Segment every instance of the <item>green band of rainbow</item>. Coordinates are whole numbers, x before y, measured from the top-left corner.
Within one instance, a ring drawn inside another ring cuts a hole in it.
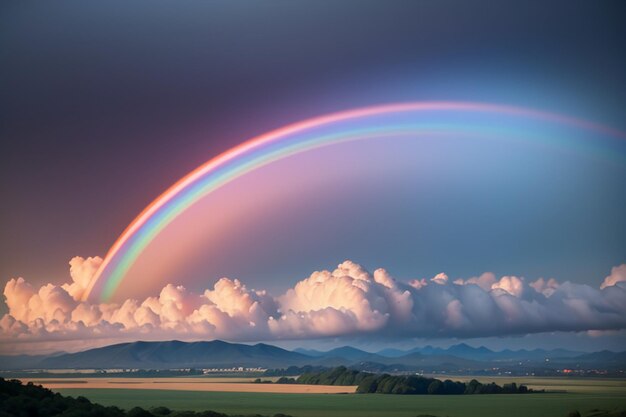
[[[344,142],[380,137],[461,134],[499,137],[524,136],[521,132],[495,124],[459,122],[434,123],[428,120],[421,121],[411,118],[411,114],[454,112],[505,115],[567,125],[586,130],[593,130],[605,136],[624,139],[624,133],[593,123],[556,114],[509,106],[477,103],[455,102],[412,102],[369,107],[336,113],[299,122],[246,141],[202,165],[177,182],[149,205],[125,230],[111,248],[83,296],[84,300],[95,295],[104,302],[111,298],[137,259],[154,238],[178,216],[203,197],[239,177],[275,161],[316,148]],[[397,115],[403,116],[399,122]]]

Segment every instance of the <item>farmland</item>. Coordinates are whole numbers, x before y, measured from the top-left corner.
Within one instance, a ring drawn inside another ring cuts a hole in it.
[[[491,376],[486,377],[466,376],[448,375],[444,377],[456,381],[467,382],[474,378],[484,382],[494,382],[501,385],[512,382],[525,385],[530,388],[537,391],[543,390],[554,393],[558,392],[591,394],[597,394],[601,393],[605,394],[626,395],[626,379],[610,378],[592,378],[560,377],[513,377]],[[437,375],[428,375],[436,378],[443,379],[443,375],[439,374]]]
[[[513,395],[443,396],[411,396],[364,394],[269,393],[265,392],[218,392],[157,389],[134,390],[114,388],[85,388],[80,383],[71,388],[54,389],[65,395],[77,396],[82,395],[93,401],[106,405],[114,405],[124,408],[139,406],[145,408],[164,406],[174,409],[201,410],[209,409],[232,414],[267,414],[284,413],[299,417],[316,417],[322,415],[329,417],[413,417],[420,414],[456,417],[489,417],[493,416],[522,417],[533,415],[549,417],[562,417],[572,410],[578,410],[584,414],[592,409],[626,409],[626,381],[618,379],[594,380],[586,379],[530,378],[515,380],[533,387],[553,387],[567,392]],[[223,381],[219,385],[228,383]]]
[[[282,393],[287,394],[336,394],[355,393],[356,386],[303,385],[262,384],[252,383],[250,379],[242,378],[73,378],[71,379],[22,379],[23,383],[32,382],[50,389],[57,390],[72,388],[77,388],[90,390],[113,390],[118,389],[129,390],[147,390],[151,389],[181,391],[226,392]]]

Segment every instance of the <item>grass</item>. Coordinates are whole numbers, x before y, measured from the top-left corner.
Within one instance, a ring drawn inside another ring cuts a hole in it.
[[[584,415],[592,409],[605,409],[626,408],[626,393],[610,394],[596,392],[551,394],[447,396],[407,396],[385,395],[286,394],[205,392],[154,390],[93,389],[69,388],[57,390],[65,395],[77,396],[81,395],[104,405],[115,405],[127,409],[136,406],[147,408],[158,406],[165,406],[174,409],[197,410],[213,410],[228,413],[272,415],[276,413],[284,413],[299,417],[414,417],[420,414],[455,417],[489,417],[493,416],[520,417],[534,416],[547,417],[565,417],[569,411],[578,410]]]
[[[476,379],[483,383],[494,382],[500,385],[513,382],[518,384],[523,384],[535,390],[558,391],[567,391],[567,393],[588,393],[621,394],[626,395],[626,379],[612,378],[592,378],[570,377],[535,377],[483,376],[475,377],[471,376],[439,375],[428,375],[440,379],[450,379],[457,381],[467,382],[472,379]]]

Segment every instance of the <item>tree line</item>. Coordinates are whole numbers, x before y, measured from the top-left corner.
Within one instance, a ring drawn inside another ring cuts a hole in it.
[[[495,383],[483,384],[474,379],[467,383],[449,380],[443,380],[415,375],[401,375],[377,374],[349,369],[343,366],[317,372],[307,372],[296,378],[281,377],[276,383],[291,384],[357,386],[356,393],[371,393],[409,395],[459,395],[482,394],[520,394],[534,392],[523,385],[518,385],[514,383],[505,384],[501,386]]]

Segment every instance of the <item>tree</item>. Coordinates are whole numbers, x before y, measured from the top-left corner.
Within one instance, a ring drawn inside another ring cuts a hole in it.
[[[372,375],[365,377],[358,386],[357,389],[357,393],[372,393],[376,392],[378,383],[378,379],[375,375]]]
[[[435,395],[442,394],[444,385],[443,384],[440,380],[435,380],[428,385],[427,393],[431,395]]]

